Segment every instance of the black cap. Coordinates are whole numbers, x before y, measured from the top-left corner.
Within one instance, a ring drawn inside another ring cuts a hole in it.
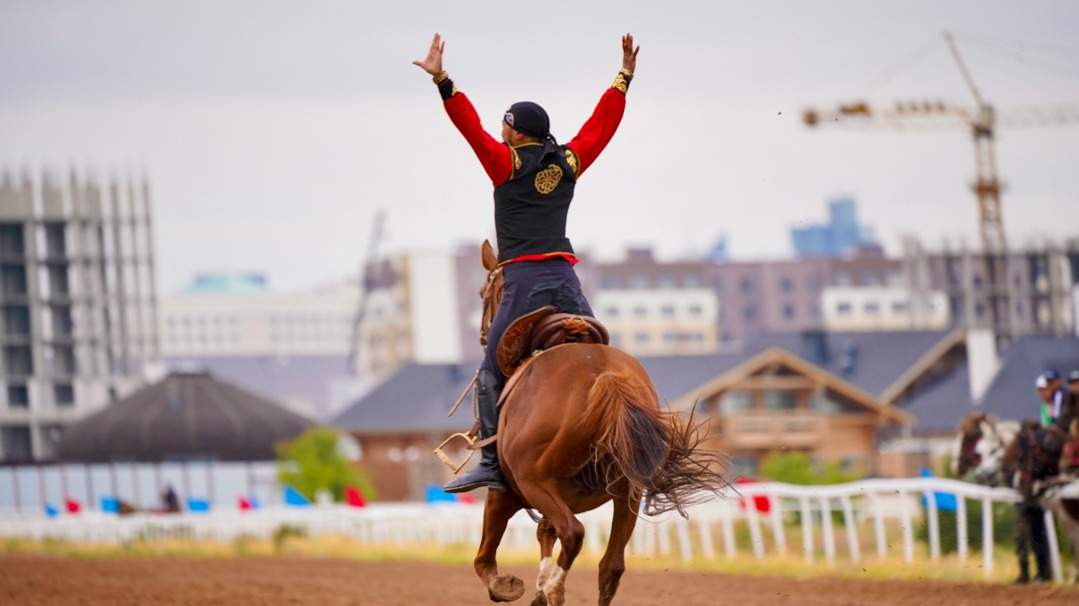
[[[550,134],[550,122],[546,111],[539,105],[532,102],[525,101],[512,104],[505,114],[504,122],[512,128],[527,136],[538,138],[543,138]]]

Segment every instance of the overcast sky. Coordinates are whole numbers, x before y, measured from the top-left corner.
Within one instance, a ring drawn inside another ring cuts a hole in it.
[[[652,244],[666,258],[699,253],[725,232],[736,258],[789,255],[789,227],[823,219],[828,196],[851,193],[890,252],[899,253],[899,236],[914,232],[935,246],[944,238],[976,240],[972,144],[964,128],[923,133],[804,129],[799,110],[862,96],[888,106],[898,99],[940,98],[968,106],[972,101],[939,33],[952,28],[984,94],[1004,112],[1008,107],[1079,102],[1079,3],[1073,2],[497,2],[84,2],[0,0],[0,167],[90,171],[101,174],[147,171],[154,190],[161,290],[176,291],[201,269],[266,270],[277,288],[304,287],[355,271],[377,207],[388,210],[387,249],[444,248],[493,233],[490,182],[446,117],[431,80],[409,61],[422,57],[434,31],[447,39],[445,66],[495,133],[501,113],[511,102],[529,98],[547,107],[559,140],[571,139],[620,66],[619,34],[633,31],[642,47],[622,126],[612,143],[578,186],[569,232],[577,247],[611,258],[629,244]],[[1005,182],[1004,217],[1011,242],[1079,234],[1079,124],[999,132],[999,165]]]

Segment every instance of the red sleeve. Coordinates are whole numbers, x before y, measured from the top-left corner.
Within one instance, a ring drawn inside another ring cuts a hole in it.
[[[509,178],[512,164],[511,153],[507,145],[496,140],[484,130],[474,106],[463,93],[458,92],[444,102],[445,109],[451,120],[472,148],[494,185],[499,185]]]
[[[604,93],[591,116],[585,123],[578,134],[566,145],[577,155],[579,162],[578,178],[591,165],[612,138],[620,123],[625,109],[626,98],[624,93],[612,87]]]

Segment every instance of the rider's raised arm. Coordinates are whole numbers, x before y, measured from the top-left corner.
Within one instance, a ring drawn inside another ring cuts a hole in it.
[[[470,145],[494,185],[500,185],[510,176],[512,160],[510,151],[507,145],[495,139],[483,129],[479,116],[467,96],[458,91],[450,79],[446,77],[438,86],[444,102],[445,109],[451,120]]]
[[[443,68],[442,61],[445,43],[437,32],[424,59],[412,62],[431,75],[443,99],[445,108],[453,123],[465,138],[477,156],[491,180],[497,186],[510,177],[511,152],[505,144],[499,142],[484,131],[478,115],[467,97],[458,91]]]
[[[623,65],[611,86],[602,96],[593,113],[578,133],[566,146],[576,155],[577,177],[581,175],[595,160],[612,138],[619,125],[625,110],[626,96],[635,68],[635,62],[639,47],[634,48],[632,36],[628,34],[622,37]]]

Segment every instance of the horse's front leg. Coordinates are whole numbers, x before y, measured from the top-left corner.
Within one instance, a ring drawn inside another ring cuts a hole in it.
[[[507,527],[509,519],[522,508],[522,504],[516,496],[508,492],[488,490],[485,506],[482,539],[474,563],[475,571],[487,588],[491,600],[497,602],[510,602],[518,599],[524,594],[524,584],[522,580],[512,575],[498,575],[496,556],[498,547]]]

